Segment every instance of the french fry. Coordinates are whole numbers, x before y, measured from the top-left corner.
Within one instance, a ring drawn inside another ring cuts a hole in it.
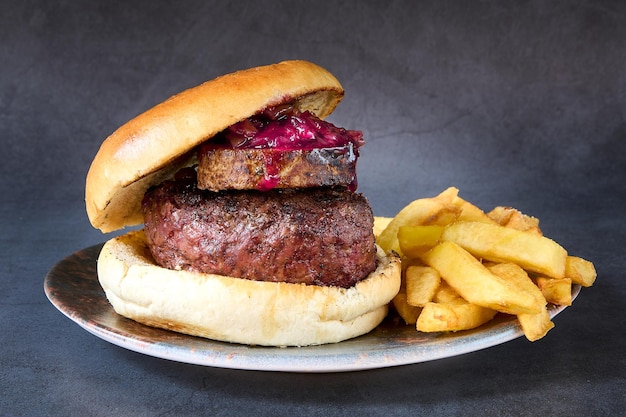
[[[441,278],[438,272],[432,267],[412,265],[407,268],[405,272],[405,276],[407,300],[407,304],[418,307],[423,307],[424,305],[432,300],[441,282]]]
[[[597,274],[593,263],[582,258],[573,256],[569,256],[566,258],[565,273],[565,277],[571,279],[573,283],[578,284],[584,287],[592,286],[595,281]]]
[[[532,342],[542,338],[554,327],[554,323],[551,319],[546,307],[540,313],[536,314],[521,314],[517,316],[518,320],[527,339]]]
[[[511,207],[501,206],[497,206],[487,213],[487,216],[493,220],[498,224],[505,227],[509,220],[512,215],[517,209]]]
[[[469,202],[458,196],[454,199],[453,204],[460,208],[460,213],[456,221],[471,221],[487,223],[495,224],[496,222],[492,219],[482,210],[473,204]]]
[[[501,263],[488,266],[489,270],[517,287],[521,291],[527,292],[533,296],[535,304],[538,306],[545,306],[547,302],[539,288],[535,284],[526,271],[523,270],[519,265],[512,263]]]
[[[455,291],[452,287],[443,280],[442,280],[433,298],[433,302],[445,304],[464,304],[468,302],[462,298],[459,293]]]
[[[429,302],[423,308],[416,322],[416,330],[424,332],[438,332],[468,330],[475,328],[491,320],[497,312],[494,310],[478,306],[470,303],[454,304],[447,304]]]
[[[541,312],[537,307],[533,296],[524,291],[519,291],[517,287],[489,271],[481,262],[460,246],[454,242],[446,241],[437,245],[423,256],[424,262],[438,271],[443,279],[467,301],[474,304],[509,314],[532,314]]]
[[[497,206],[486,215],[497,223],[503,226],[537,234],[542,235],[542,231],[539,227],[539,219],[524,214],[520,211],[511,207]]]
[[[460,208],[454,205],[445,205],[437,211],[427,218],[423,220],[420,224],[425,225],[438,225],[443,226],[455,222],[460,214]]]
[[[422,309],[418,307],[412,306],[407,303],[407,295],[405,291],[400,291],[392,300],[392,305],[396,311],[405,322],[408,325],[415,325],[418,316],[419,316]]]
[[[374,219],[374,225],[373,230],[375,238],[376,236],[377,238],[380,234],[387,226],[393,219],[394,218],[387,217],[375,216]]]
[[[446,227],[442,235],[442,239],[456,243],[477,257],[496,262],[513,262],[527,270],[554,278],[564,278],[565,268],[567,253],[565,249],[551,239],[533,233],[529,233],[506,227],[478,222],[459,222]]]
[[[425,225],[423,226],[403,226],[399,228],[398,235],[398,241],[401,252],[407,257],[412,258],[417,258],[438,244],[444,229],[444,226],[434,225]]]
[[[453,204],[458,194],[458,189],[451,187],[435,197],[415,200],[406,206],[394,217],[380,234],[377,240],[378,245],[385,251],[393,250],[402,255],[397,238],[399,227],[406,226],[443,224],[444,220],[449,221],[461,210]]]
[[[521,267],[512,263],[504,263],[494,265],[489,267],[490,271],[512,283],[517,286],[522,290],[531,294],[534,298],[541,311],[535,314],[521,314],[517,315],[518,320],[526,337],[530,341],[535,341],[545,336],[549,330],[553,328],[554,324],[551,319],[547,310],[547,302],[541,291]]]
[[[393,250],[402,256],[403,270],[401,291],[391,302],[406,324],[414,324],[418,331],[431,332],[458,331],[477,327],[490,320],[499,312],[515,315],[527,339],[533,341],[543,338],[554,325],[548,312],[547,304],[572,305],[571,283],[590,287],[597,277],[593,263],[578,257],[570,256],[564,248],[542,234],[538,219],[511,207],[499,206],[487,212],[460,197],[457,188],[451,187],[434,197],[415,200],[402,209],[394,218],[375,217],[374,232],[378,244],[385,251]]]
[[[572,294],[571,292],[572,280],[569,278],[554,279],[545,277],[537,277],[536,280],[537,285],[548,302],[557,305],[570,306],[572,303]]]

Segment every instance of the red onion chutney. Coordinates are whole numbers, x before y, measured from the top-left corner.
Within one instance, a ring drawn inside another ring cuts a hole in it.
[[[264,159],[264,177],[257,184],[256,189],[266,191],[276,187],[280,181],[281,170],[279,160],[283,153],[294,151],[305,151],[309,153],[309,157],[326,158],[339,156],[353,165],[359,155],[358,150],[364,143],[362,132],[338,127],[328,122],[322,120],[309,111],[301,112],[289,104],[270,107],[249,118],[234,124],[221,132],[202,146],[203,152],[220,149],[245,150],[256,150],[261,151]],[[357,184],[355,175],[348,187],[353,192],[356,188]],[[332,162],[324,160],[319,163]]]

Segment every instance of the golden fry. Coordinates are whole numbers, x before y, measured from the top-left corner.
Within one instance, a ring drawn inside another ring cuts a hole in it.
[[[519,230],[538,234],[542,235],[541,229],[539,227],[539,219],[524,214],[516,208],[500,206],[495,208],[486,215],[497,223],[503,226]]]
[[[523,291],[528,293],[533,296],[535,304],[538,306],[545,306],[547,303],[541,291],[538,287],[532,280],[526,271],[523,270],[519,265],[512,263],[501,263],[488,266],[489,270],[500,277],[509,282],[517,287],[519,291]]]
[[[492,219],[482,210],[476,206],[469,202],[457,196],[452,204],[460,208],[460,213],[456,221],[471,221],[487,223],[495,224],[496,222]]]
[[[402,209],[394,218],[375,217],[374,232],[379,246],[386,251],[393,250],[402,256],[403,270],[401,291],[393,300],[392,304],[406,323],[415,325],[418,331],[430,332],[453,331],[475,328],[490,320],[498,312],[516,315],[526,338],[531,341],[541,339],[554,326],[547,309],[547,304],[571,305],[571,285],[591,286],[597,277],[593,263],[568,254],[559,244],[543,236],[538,219],[511,207],[500,206],[486,212],[460,197],[457,188],[451,187],[434,197],[415,200]]]
[[[395,309],[407,325],[413,325],[416,323],[417,319],[421,312],[421,308],[409,305],[407,302],[407,295],[405,291],[400,291],[392,300],[392,304]]]
[[[441,239],[457,243],[476,257],[497,262],[513,262],[530,271],[547,275],[554,278],[564,278],[567,251],[552,240],[534,233],[529,233],[501,226],[477,222],[460,222],[451,225],[445,229]]]
[[[530,341],[535,341],[545,336],[549,330],[553,328],[554,324],[551,319],[547,310],[547,302],[541,291],[522,268],[515,264],[511,263],[504,263],[494,265],[489,267],[490,271],[512,283],[522,290],[531,294],[534,298],[541,311],[535,314],[521,314],[517,315],[518,320],[526,337]]]
[[[454,211],[459,209],[453,203],[458,194],[458,189],[451,187],[435,197],[419,199],[410,203],[405,207],[394,217],[380,234],[377,240],[378,245],[385,251],[393,250],[402,255],[397,238],[399,228],[403,226],[409,226],[433,224],[437,222],[442,222],[444,217],[449,221]]]
[[[434,269],[430,267],[412,265],[407,268],[405,272],[405,276],[407,300],[407,304],[418,307],[423,307],[424,305],[432,300],[440,284],[441,280],[439,273]]]
[[[387,217],[375,216],[374,219],[374,225],[373,230],[375,238],[376,236],[377,238],[380,234],[387,226],[393,219],[394,218]]]
[[[462,298],[459,293],[443,280],[442,280],[433,298],[433,302],[445,304],[464,304],[468,302]]]
[[[545,277],[537,277],[536,280],[537,285],[549,303],[557,305],[570,306],[572,303],[572,294],[571,292],[572,280],[569,278],[554,279]]]
[[[398,241],[401,252],[407,257],[412,258],[417,258],[438,244],[444,229],[444,226],[434,225],[425,225],[423,226],[403,226],[399,228],[398,235]]]
[[[568,256],[566,260],[565,271],[565,277],[571,279],[573,283],[586,287],[592,286],[597,276],[593,263],[582,258],[573,256]]]
[[[493,310],[475,305],[470,303],[456,304],[443,304],[430,302],[425,305],[417,319],[416,326],[416,330],[424,332],[437,332],[466,330],[475,328],[491,320],[497,312]]]
[[[526,292],[520,291],[513,285],[491,272],[479,261],[455,242],[441,242],[423,256],[423,260],[438,271],[443,279],[467,301],[474,304],[509,314],[536,313],[540,312],[536,305],[534,297]]]
[[[518,320],[527,339],[532,342],[542,338],[554,327],[554,323],[551,319],[546,307],[540,313],[534,314],[521,314],[517,316]]]

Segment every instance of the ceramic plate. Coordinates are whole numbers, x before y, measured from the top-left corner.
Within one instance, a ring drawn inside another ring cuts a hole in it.
[[[418,363],[464,354],[507,342],[524,335],[514,316],[499,315],[494,320],[478,329],[448,334],[427,334],[417,332],[413,326],[403,325],[399,319],[391,316],[373,331],[366,335],[340,343],[309,347],[291,348],[256,347],[213,341],[146,326],[120,316],[114,312],[98,282],[96,270],[96,260],[102,245],[96,245],[80,251],[62,260],[52,268],[45,278],[44,289],[51,303],[68,317],[89,332],[113,344],[147,355],[191,364],[236,369],[294,372],[333,372],[363,370]],[[549,314],[553,317],[562,311],[564,307],[550,306]],[[578,295],[581,286],[574,286],[573,297]]]

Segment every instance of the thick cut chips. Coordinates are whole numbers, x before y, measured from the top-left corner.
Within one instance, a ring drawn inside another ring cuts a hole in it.
[[[515,285],[522,290],[527,292],[533,296],[540,312],[533,314],[518,314],[517,317],[524,333],[528,340],[534,341],[544,337],[547,332],[554,327],[554,323],[552,322],[547,310],[547,302],[541,291],[521,267],[512,263],[495,264],[489,267],[490,271]]]
[[[466,330],[480,326],[491,319],[498,311],[516,315],[527,340],[533,341],[542,338],[554,325],[548,313],[547,304],[571,305],[571,284],[591,286],[597,277],[593,263],[570,255],[557,243],[543,236],[538,219],[527,215],[512,207],[500,206],[487,213],[458,196],[458,189],[450,187],[436,197],[415,200],[403,209],[393,218],[376,218],[374,228],[378,244],[385,250],[393,250],[402,255],[403,263],[402,288],[393,301],[393,306],[407,324],[415,324],[418,331],[439,332]]]
[[[430,332],[456,331],[472,329],[481,325],[491,320],[497,312],[494,310],[466,302],[462,303],[448,304],[429,302],[423,308],[416,322],[416,327],[417,331]]]
[[[430,267],[413,265],[408,267],[405,272],[405,276],[407,297],[407,303],[412,306],[421,307],[432,300],[440,284],[441,280],[439,273],[434,269]]]
[[[505,313],[511,314],[536,313],[540,312],[536,305],[534,297],[525,291],[521,291],[515,286],[488,270],[482,263],[456,243],[452,242],[442,242],[424,255],[423,259],[427,265],[431,266],[439,272],[442,278],[466,300],[471,303]]]
[[[380,234],[377,240],[378,245],[385,251],[393,250],[401,254],[397,235],[401,226],[428,225],[445,224],[447,222],[456,218],[460,210],[458,206],[454,204],[458,194],[458,189],[451,187],[446,190],[437,196],[432,198],[415,200],[405,207],[394,217]]]
[[[547,275],[553,278],[564,278],[567,254],[566,250],[549,238],[534,233],[530,233],[511,228],[478,222],[459,222],[446,227],[442,235],[442,239],[456,243],[477,257],[496,262],[513,262],[530,271]]]

